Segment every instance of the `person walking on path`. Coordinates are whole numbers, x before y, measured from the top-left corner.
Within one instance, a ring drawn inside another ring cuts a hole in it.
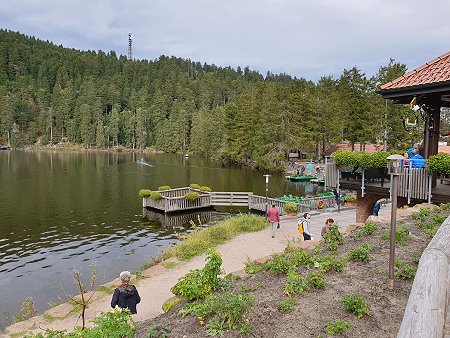
[[[128,308],[132,314],[137,314],[136,306],[141,300],[138,292],[135,286],[128,284],[131,279],[131,273],[127,271],[120,272],[120,279],[122,283],[119,287],[115,289],[112,299],[111,303],[111,307],[114,308],[117,306],[120,308]]]
[[[312,239],[311,228],[310,222],[311,216],[309,213],[305,213],[303,216],[302,224],[303,230],[303,237],[305,241],[310,240]]]
[[[275,208],[275,204],[272,204],[271,208],[267,211],[267,218],[270,223],[271,223],[272,231],[272,238],[276,237],[275,236],[275,230],[276,228],[280,228],[280,215],[279,211]]]
[[[332,225],[334,224],[334,220],[332,218],[328,218],[325,222],[325,225],[322,227],[321,232],[321,237],[323,237],[325,233],[329,231],[330,230]]]

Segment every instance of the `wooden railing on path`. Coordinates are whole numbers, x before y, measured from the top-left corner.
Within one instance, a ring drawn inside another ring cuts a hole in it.
[[[449,267],[450,255],[450,217],[448,217],[441,226],[421,256],[419,264],[398,335],[397,338],[440,338],[444,337],[444,330],[449,302],[450,271]]]

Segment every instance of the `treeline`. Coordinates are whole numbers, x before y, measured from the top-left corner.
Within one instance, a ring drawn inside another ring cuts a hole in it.
[[[279,168],[289,151],[302,151],[318,155],[331,143],[347,140],[353,143],[385,142],[391,148],[411,141],[414,136],[404,130],[402,123],[403,108],[384,101],[376,92],[379,85],[402,75],[407,66],[393,61],[381,68],[376,76],[368,78],[356,67],[344,71],[338,79],[323,77],[316,83],[282,74],[269,73],[265,76],[248,68],[220,67],[178,58],[162,56],[156,60],[142,60],[130,61],[114,52],[81,51],[65,48],[11,31],[0,30],[0,144],[9,143],[15,147],[34,144],[48,145],[63,142],[101,148],[122,146],[137,149],[151,147],[168,152],[190,151],[232,163],[254,163],[257,167],[274,169]]]

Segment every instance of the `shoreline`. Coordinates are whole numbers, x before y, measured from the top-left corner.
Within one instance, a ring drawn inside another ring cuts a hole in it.
[[[174,296],[169,289],[184,275],[191,270],[203,267],[205,254],[201,254],[187,261],[183,261],[173,258],[161,261],[143,271],[138,278],[136,284],[143,300],[138,306],[138,314],[133,319],[137,322],[147,320],[163,313],[162,306],[165,302]],[[234,273],[243,269],[248,258],[254,260],[269,256],[273,253],[283,251],[288,244],[294,242],[298,236],[296,224],[299,216],[293,217],[283,217],[281,222],[282,226],[280,233],[274,240],[270,239],[270,229],[266,228],[260,231],[241,234],[223,244],[218,245],[215,249],[221,252],[224,261],[223,266],[226,273]],[[0,336],[1,337],[16,337],[31,331],[35,333],[48,329],[52,329],[72,331],[76,325],[80,325],[79,314],[73,311],[74,306],[67,302],[61,304],[34,317],[8,326]],[[110,310],[109,302],[114,289],[119,283],[118,277],[110,282],[103,284],[97,288],[92,302],[86,311],[86,318],[88,322],[102,313]],[[355,209],[338,212],[332,212],[333,216],[343,229],[354,223]],[[320,232],[323,220],[331,215],[327,213],[313,216],[313,233],[316,238],[320,238]],[[247,243],[252,243],[251,247]]]

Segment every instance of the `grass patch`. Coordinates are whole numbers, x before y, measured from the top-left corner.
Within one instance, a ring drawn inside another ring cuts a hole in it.
[[[177,264],[174,262],[162,262],[162,265],[167,269],[171,269],[175,267],[176,267]]]
[[[107,287],[105,286],[101,286],[97,288],[97,291],[100,292],[104,293],[108,295],[114,294],[113,293],[116,287],[114,286]]]
[[[176,257],[182,260],[187,260],[204,253],[210,248],[212,248],[224,243],[232,239],[241,233],[254,232],[265,229],[268,225],[268,223],[264,217],[248,214],[243,214],[230,218],[210,227],[198,230],[187,235],[186,239],[169,249],[163,254],[163,258],[167,259],[172,257]]]

